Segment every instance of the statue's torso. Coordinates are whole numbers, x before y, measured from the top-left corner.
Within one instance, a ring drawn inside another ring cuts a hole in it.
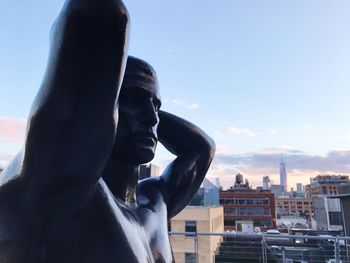
[[[58,262],[73,263],[95,263],[99,262],[144,263],[156,262],[163,263],[172,262],[171,252],[166,225],[166,209],[164,203],[158,204],[155,209],[151,210],[142,206],[133,208],[127,207],[113,198],[108,189],[103,182],[98,185],[94,196],[89,205],[67,217],[64,211],[52,211],[47,214],[37,213],[36,209],[26,208],[11,208],[11,202],[5,207],[0,207],[0,249],[0,258],[5,259],[4,263],[41,262],[54,263]]]

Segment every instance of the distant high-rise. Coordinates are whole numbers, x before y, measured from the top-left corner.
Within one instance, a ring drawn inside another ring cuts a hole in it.
[[[157,165],[151,164],[148,164],[144,165],[140,165],[139,177],[139,181],[140,180],[150,177],[159,176],[159,167]]]
[[[283,161],[283,157],[281,158],[280,169],[280,184],[282,189],[282,193],[284,193],[288,192],[287,183],[287,179],[286,166],[284,162]]]
[[[296,184],[297,188],[297,192],[303,192],[303,187],[302,183],[298,183]]]
[[[221,187],[220,181],[219,177],[216,177],[215,179],[215,183],[217,187]]]
[[[270,181],[269,176],[264,176],[263,179],[263,190],[269,190],[270,188]]]

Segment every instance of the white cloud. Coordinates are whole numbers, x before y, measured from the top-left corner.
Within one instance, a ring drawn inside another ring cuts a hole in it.
[[[248,129],[244,128],[239,128],[231,126],[228,128],[228,132],[229,134],[238,135],[246,135],[246,136],[254,138],[255,137],[255,133],[252,131]]]
[[[172,101],[174,105],[182,107],[189,109],[194,110],[198,109],[200,107],[198,103],[196,102],[189,103],[183,100],[179,99],[173,99]]]

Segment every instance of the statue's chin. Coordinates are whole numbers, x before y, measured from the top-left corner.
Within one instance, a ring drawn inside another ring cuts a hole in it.
[[[146,147],[144,148],[139,148],[137,149],[137,153],[135,155],[135,162],[138,164],[144,164],[152,161],[154,157],[155,153],[154,150],[156,149]]]

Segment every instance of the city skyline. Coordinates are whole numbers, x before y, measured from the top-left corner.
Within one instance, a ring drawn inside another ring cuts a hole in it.
[[[290,185],[300,182],[306,185],[311,177],[325,173],[350,174],[350,126],[348,121],[350,92],[348,86],[350,82],[350,35],[349,2],[337,0],[330,2],[325,0],[295,1],[240,1],[222,0],[218,5],[205,0],[200,3],[184,1],[168,2],[154,0],[138,3],[128,0],[124,4],[129,8],[131,20],[130,54],[143,58],[152,64],[158,73],[163,104],[163,109],[192,121],[214,138],[217,146],[217,153],[207,177],[218,177],[224,186],[229,185],[236,174],[240,172],[255,186],[260,185],[262,176],[269,176],[273,184],[279,182],[279,162],[281,154],[284,156]],[[3,33],[0,37],[0,164],[5,165],[22,146],[28,111],[42,80],[47,60],[50,28],[65,0],[39,0],[18,4],[8,0],[4,0],[0,24]],[[159,147],[154,163],[163,167],[174,157],[163,148]]]

